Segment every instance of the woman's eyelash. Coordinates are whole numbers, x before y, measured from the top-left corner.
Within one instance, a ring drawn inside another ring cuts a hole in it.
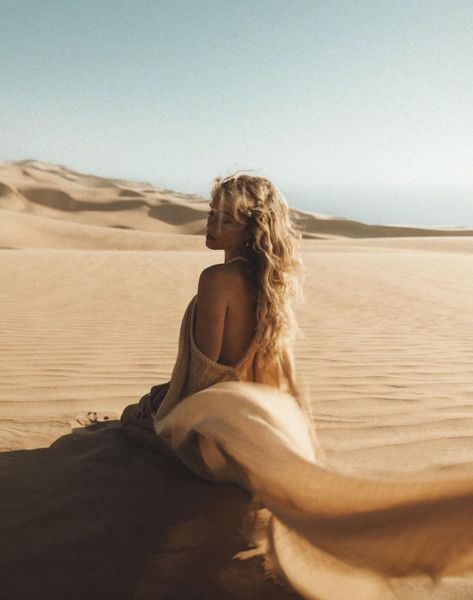
[[[223,217],[223,221],[228,223],[232,221],[227,217]],[[209,215],[213,214],[212,211],[208,211],[207,214]]]

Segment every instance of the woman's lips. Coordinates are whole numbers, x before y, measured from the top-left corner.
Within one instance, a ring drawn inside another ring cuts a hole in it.
[[[207,232],[206,237],[212,239],[216,239],[208,233]]]

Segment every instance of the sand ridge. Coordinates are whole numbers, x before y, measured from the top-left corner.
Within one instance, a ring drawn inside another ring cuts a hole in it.
[[[200,235],[204,233],[209,200],[197,195],[181,193],[155,187],[148,183],[101,177],[79,173],[69,168],[31,160],[0,164],[0,207],[4,224],[2,237],[7,237],[10,247],[45,247],[44,235],[51,237],[53,245],[59,246],[58,238],[63,239],[66,248],[77,248],[86,247],[120,249],[119,236],[114,236],[106,229],[119,229],[119,234],[136,232],[138,249],[159,248],[159,241],[153,242],[153,237],[144,238],[142,233]],[[472,237],[473,230],[453,228],[429,228],[377,225],[370,225],[343,218],[306,212],[290,208],[292,222],[305,239],[312,241],[319,239],[374,239],[411,237]],[[82,228],[75,234],[65,223],[107,228],[100,233],[96,230],[90,230],[90,236]],[[38,242],[25,236],[25,228],[40,233],[47,230]],[[19,217],[44,217],[54,222],[48,224],[42,219],[23,220]],[[15,235],[18,226],[22,231]],[[82,247],[77,237],[84,241]]]

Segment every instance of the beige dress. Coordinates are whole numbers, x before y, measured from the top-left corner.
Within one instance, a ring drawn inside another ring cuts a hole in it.
[[[406,586],[414,585],[419,575],[437,577],[473,573],[473,474],[467,471],[455,477],[417,477],[396,481],[367,479],[337,472],[321,461],[305,416],[296,398],[283,390],[289,385],[282,375],[288,372],[284,357],[279,357],[275,368],[262,364],[253,341],[236,367],[222,365],[209,359],[196,346],[193,334],[196,300],[195,296],[188,305],[181,326],[178,355],[171,380],[163,390],[163,401],[154,415],[153,428],[162,444],[195,474],[210,481],[236,484],[253,494],[272,515],[254,539],[264,557],[264,567],[269,576],[278,575],[306,600],[345,600],[350,597],[365,600],[399,600],[396,586],[400,579],[413,577]],[[432,597],[429,582],[419,595],[409,595],[407,599]],[[279,389],[257,382],[273,380]]]
[[[153,416],[155,421],[159,421],[169,413],[183,398],[217,383],[228,381],[243,381],[268,384],[284,391],[289,391],[289,383],[283,372],[283,368],[280,361],[270,365],[261,359],[255,337],[251,341],[238,365],[233,366],[221,364],[209,358],[197,347],[194,336],[197,294],[191,300],[186,309],[180,327],[178,353],[170,381],[154,387],[150,392],[160,404]],[[226,262],[231,262],[238,259],[249,261],[244,257],[238,256]]]

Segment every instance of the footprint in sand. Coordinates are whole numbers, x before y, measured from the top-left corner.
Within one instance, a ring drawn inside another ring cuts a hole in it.
[[[104,422],[118,419],[118,415],[115,413],[106,413],[91,411],[86,413],[80,414],[75,417],[76,422],[83,426],[88,426],[96,423],[100,423]]]

